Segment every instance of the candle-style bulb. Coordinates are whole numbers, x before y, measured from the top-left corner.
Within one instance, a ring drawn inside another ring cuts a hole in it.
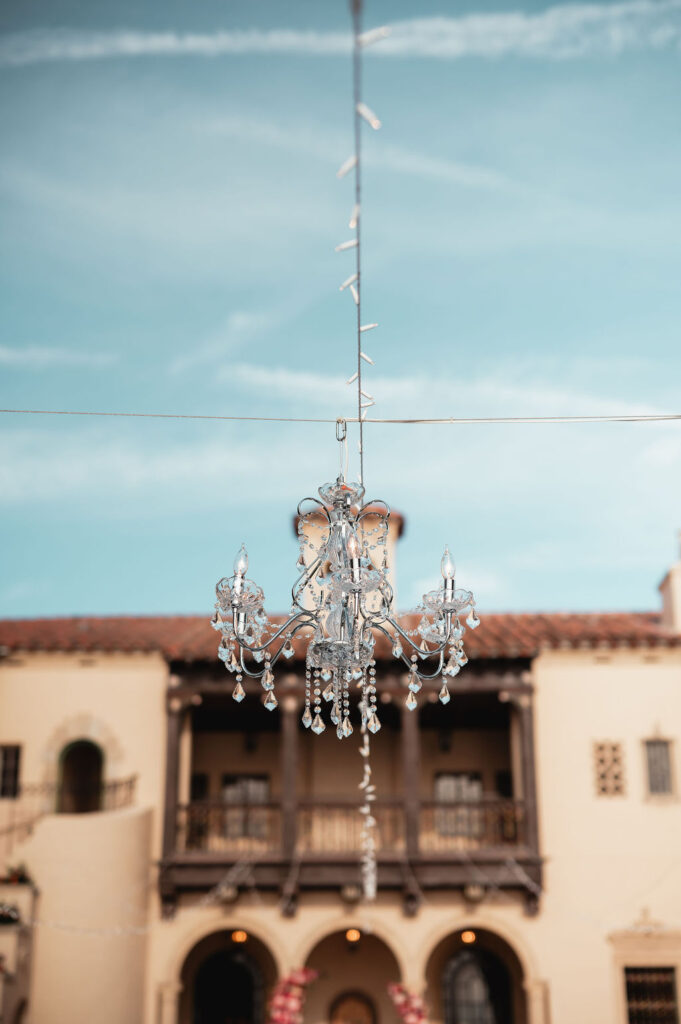
[[[248,568],[248,555],[244,544],[242,543],[233,563],[233,567],[235,575],[243,577],[246,573]]]
[[[354,532],[349,535],[346,547],[347,555],[351,561],[359,560],[361,556],[361,548],[358,540]]]
[[[442,575],[445,580],[453,580],[455,576],[455,564],[447,546],[446,545],[441,562],[441,571]]]

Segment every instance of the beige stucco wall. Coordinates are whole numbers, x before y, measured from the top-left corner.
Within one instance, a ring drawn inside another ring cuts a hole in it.
[[[671,651],[568,651],[543,654],[535,663],[537,768],[541,847],[546,863],[542,911],[533,926],[542,973],[551,983],[552,1024],[571,1024],[575,1020],[596,1024],[625,1024],[619,997],[621,978],[616,971],[609,933],[632,927],[644,908],[667,929],[676,929],[681,921],[681,807],[678,800],[679,772],[678,755],[675,767],[676,796],[657,800],[647,797],[643,741],[657,735],[672,740],[677,756],[681,729],[681,654]],[[596,796],[592,743],[599,740],[622,741],[625,751],[626,793],[621,797]]]
[[[69,742],[84,738],[96,742],[104,752],[104,781],[114,781],[137,775],[135,803],[139,806],[154,808],[153,833],[154,850],[160,850],[160,817],[165,771],[165,693],[168,677],[167,665],[159,655],[131,654],[82,655],[29,653],[0,662],[0,743],[21,744],[21,779],[23,784],[57,782],[60,753]],[[0,818],[12,812],[11,801],[0,801]]]
[[[34,951],[29,1019],[30,1024],[71,1024],[93,1020],[100,1024],[141,1024],[145,979],[146,928],[151,889],[155,882],[150,869],[152,810],[131,809],[119,811],[76,815],[51,815],[41,821],[22,852],[32,874],[41,884],[36,916],[40,922],[34,930]]]
[[[243,897],[236,906],[195,908],[184,900],[174,920],[159,920],[153,864],[158,856],[164,773],[166,665],[156,657],[33,655],[0,668],[0,742],[23,744],[22,779],[39,781],[52,776],[61,744],[82,735],[100,742],[107,756],[107,777],[139,773],[138,807],[152,809],[152,820],[142,811],[44,819],[16,858],[28,860],[42,889],[39,917],[111,926],[135,919],[150,921],[149,936],[139,936],[68,937],[42,926],[36,933],[33,1024],[61,1024],[59,994],[87,980],[83,1000],[93,999],[96,988],[120,1016],[105,1019],[137,1022],[145,983],[143,1024],[172,1024],[182,962],[193,945],[212,930],[243,926],[268,945],[281,971],[299,965],[325,936],[354,924],[371,931],[392,949],[404,982],[423,990],[428,957],[442,937],[466,926],[489,929],[508,941],[524,965],[530,1024],[624,1024],[621,973],[624,961],[609,936],[624,932],[626,955],[645,964],[648,936],[631,928],[647,907],[667,959],[681,956],[681,807],[677,797],[652,801],[646,794],[643,740],[658,735],[674,742],[676,786],[680,783],[681,652],[620,650],[542,653],[533,666],[540,830],[546,885],[538,917],[525,917],[520,897],[489,896],[473,910],[456,894],[430,893],[416,918],[404,918],[399,895],[382,895],[375,907],[361,911],[345,908],[337,894],[303,895],[296,918],[283,918],[273,896]],[[355,741],[339,743],[330,731],[321,738],[300,734],[300,793],[332,796],[353,791],[359,775]],[[421,789],[429,797],[435,772],[471,768],[482,759],[490,778],[514,757],[505,734],[489,729],[458,735],[455,729],[449,753],[439,752],[426,732],[422,742]],[[253,755],[216,733],[183,737],[183,764],[214,773],[244,769],[244,757],[266,766],[279,790],[278,738],[263,734]],[[612,798],[595,796],[592,743],[615,739],[625,746],[626,795]],[[375,779],[383,796],[401,792],[400,735],[387,727],[373,739]],[[89,1019],[81,1004],[70,1008],[70,1020]],[[125,976],[124,993],[114,991]]]

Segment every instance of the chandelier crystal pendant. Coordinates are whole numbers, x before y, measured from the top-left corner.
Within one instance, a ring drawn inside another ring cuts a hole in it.
[[[418,626],[413,631],[400,625],[393,607],[393,591],[388,579],[387,548],[390,509],[384,501],[364,502],[364,486],[346,481],[341,471],[336,481],[319,487],[319,499],[305,498],[298,504],[297,526],[300,546],[299,575],[293,587],[290,617],[280,626],[270,623],[264,610],[264,591],[247,577],[248,557],[243,544],[234,560],[234,574],[217,582],[217,600],[212,624],[222,637],[217,655],[237,678],[232,697],[239,703],[245,696],[243,677],[258,678],[262,684],[264,706],[271,710],[277,707],[274,668],[280,658],[291,658],[295,653],[291,642],[298,637],[307,640],[304,726],[319,734],[326,730],[322,707],[329,704],[329,719],[340,739],[351,736],[351,691],[359,691],[358,704],[362,725],[375,734],[381,727],[377,709],[375,645],[377,636],[384,635],[394,656],[408,669],[406,707],[413,710],[424,681],[443,675],[439,698],[444,705],[451,699],[446,679],[456,676],[467,661],[463,640],[466,626],[474,630],[480,623],[471,591],[455,588],[455,565],[447,547],[441,561],[442,586],[423,595]],[[338,439],[345,442],[345,422],[340,420]]]

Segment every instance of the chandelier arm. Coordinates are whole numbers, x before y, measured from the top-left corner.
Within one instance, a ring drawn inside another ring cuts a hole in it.
[[[327,507],[322,502],[315,498],[308,496],[300,500],[297,506],[297,514],[301,519],[310,514],[303,512],[301,507],[306,502],[311,502],[320,508],[325,515],[330,526],[331,525],[331,521]]]
[[[429,673],[424,672],[419,669],[416,670],[416,674],[423,680],[432,680],[438,677],[441,673],[444,662],[444,657],[442,651],[440,651],[437,667],[433,673]]]
[[[381,499],[377,499],[365,502],[357,515],[356,520],[358,522],[366,515],[371,515],[371,514],[382,517],[385,516],[386,520],[391,516],[391,508],[385,500]],[[377,513],[374,506],[381,505],[386,509],[385,513]]]
[[[242,640],[238,634],[234,634],[240,649],[253,653],[264,651],[297,621],[305,617],[306,621],[301,622],[299,626],[291,631],[295,633],[306,625],[314,625],[315,621],[311,614],[308,610],[302,610],[301,612],[289,617],[289,618],[265,643],[258,645],[252,645]]]
[[[394,637],[381,625],[375,624],[371,627],[382,633],[392,645],[394,642]],[[411,663],[402,652],[398,657],[398,659],[403,661],[406,667],[409,668]],[[386,618],[387,621],[393,624],[393,620]]]
[[[443,642],[432,649],[424,652],[404,630],[399,625],[395,619],[388,617],[387,620],[390,624],[418,655],[423,660],[428,657],[438,654],[442,655],[447,645],[450,641],[448,636],[444,638]]]
[[[317,555],[314,560],[300,575],[294,583],[291,592],[292,603],[303,611],[309,611],[309,609],[304,609],[300,604],[298,598],[298,594],[304,591],[309,583],[314,579],[319,568],[322,564],[322,559],[320,555]],[[304,581],[304,585],[301,585],[301,581]]]

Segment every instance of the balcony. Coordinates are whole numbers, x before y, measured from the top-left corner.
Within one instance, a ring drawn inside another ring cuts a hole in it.
[[[359,763],[355,741],[339,743],[330,730],[320,738],[311,736],[300,727],[300,696],[297,678],[292,676],[275,713],[266,712],[255,700],[236,710],[213,680],[169,689],[168,766],[160,888],[166,912],[171,913],[180,894],[207,892],[236,866],[250,886],[279,891],[341,890],[358,885],[360,877]],[[531,690],[507,672],[476,677],[471,671],[467,686],[446,709],[425,699],[418,714],[405,710],[401,680],[383,680],[382,731],[373,746],[372,766],[379,797],[372,806],[376,824],[379,890],[401,890],[406,904],[417,905],[426,889],[501,888],[518,892],[530,910],[536,902],[541,880],[534,781]]]
[[[223,856],[228,860],[249,856],[258,859],[283,856],[284,846],[282,805],[277,803],[249,804],[226,804],[221,801],[198,801],[178,807],[177,832],[175,849],[178,854],[206,854]],[[526,846],[524,801],[484,798],[480,801],[430,802],[421,804],[418,852],[427,855],[458,855],[474,852],[499,850],[509,852],[513,848]],[[302,858],[358,857],[360,849],[361,822],[358,803],[307,800],[299,806],[296,816],[296,851]],[[406,811],[404,805],[396,801],[377,801],[373,806],[379,857],[403,857],[406,850]]]
[[[30,835],[35,825],[48,814],[75,814],[117,810],[129,807],[134,803],[137,775],[126,778],[90,784],[87,779],[73,784],[60,784],[52,782],[30,784],[22,784],[14,797],[0,800],[0,858],[6,861],[10,858],[15,847]]]

